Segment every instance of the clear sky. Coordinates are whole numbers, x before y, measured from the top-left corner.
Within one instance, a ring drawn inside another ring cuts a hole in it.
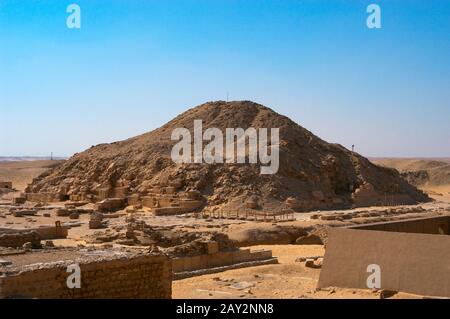
[[[450,156],[450,0],[361,1],[355,0],[161,0],[155,1],[145,0],[41,0],[0,0],[0,156],[48,155],[69,156],[96,144],[123,139],[155,129],[186,109],[211,100],[225,100],[228,92],[230,100],[252,100],[263,104],[289,117],[325,140],[342,144],[348,148],[355,143],[357,151],[366,156]],[[366,25],[366,6],[376,2],[381,8],[382,29],[368,29]],[[81,8],[81,29],[68,29],[66,25],[66,6],[76,2]]]

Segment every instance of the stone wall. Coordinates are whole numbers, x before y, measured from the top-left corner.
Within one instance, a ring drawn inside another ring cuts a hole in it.
[[[171,298],[172,271],[171,261],[165,256],[161,255],[139,255],[131,257],[99,258],[84,260],[63,261],[25,266],[13,271],[9,270],[0,277],[0,298],[24,297],[29,298],[57,299],[114,298],[163,298],[167,299]],[[69,289],[67,285],[67,277],[72,274],[67,272],[67,267],[75,263],[79,264],[81,271],[81,287]]]
[[[22,247],[26,243],[31,242],[33,247],[40,247],[40,237],[36,231],[22,231],[20,232],[11,232],[13,233],[2,232],[0,235],[0,247],[8,247],[17,248]]]
[[[190,271],[215,267],[226,266],[244,262],[271,259],[272,257],[272,250],[264,250],[252,251],[249,249],[241,249],[234,251],[220,252],[190,257],[173,258],[173,271],[176,272]]]
[[[66,199],[64,195],[63,194],[55,193],[25,193],[25,197],[28,201],[35,202],[58,202],[62,201]]]

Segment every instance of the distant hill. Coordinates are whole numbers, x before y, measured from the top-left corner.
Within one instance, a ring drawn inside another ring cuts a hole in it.
[[[0,156],[0,162],[8,162],[15,161],[13,162],[32,161],[38,161],[51,160],[51,157],[46,157],[28,156]],[[53,157],[53,160],[63,160],[67,159],[67,157]]]
[[[31,183],[34,178],[38,176],[52,168],[60,164],[65,161],[59,160],[29,160],[23,161],[15,161],[11,160],[5,161],[0,161],[0,181],[11,181],[13,184],[13,188],[22,191],[26,188],[29,183]]]
[[[375,164],[396,169],[400,172],[402,176],[410,183],[416,186],[424,187],[429,186],[439,186],[450,185],[450,158],[428,158],[430,159],[422,158],[385,158],[381,159],[371,159]]]

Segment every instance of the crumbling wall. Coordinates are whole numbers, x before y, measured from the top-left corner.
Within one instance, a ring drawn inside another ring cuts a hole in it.
[[[113,212],[121,209],[124,208],[125,204],[125,200],[122,198],[108,198],[96,203],[96,209],[101,212]]]
[[[375,190],[374,186],[371,184],[366,182],[356,189],[352,196],[353,205],[356,207],[381,206],[407,205],[412,205],[417,202],[407,194],[393,193],[381,193]]]
[[[15,248],[22,247],[26,243],[30,242],[33,245],[31,246],[36,248],[40,246],[40,237],[36,231],[22,231],[18,232],[5,232],[0,235],[0,247],[10,247]]]
[[[167,299],[171,298],[172,270],[171,261],[165,256],[141,255],[130,258],[108,258],[86,261],[68,261],[26,266],[14,273],[6,273],[0,277],[0,298],[7,298],[18,297],[52,299],[105,298],[140,298],[145,299],[162,298]],[[79,264],[81,271],[81,287],[71,289],[67,288],[67,277],[72,274],[67,272],[67,267],[75,262]]]

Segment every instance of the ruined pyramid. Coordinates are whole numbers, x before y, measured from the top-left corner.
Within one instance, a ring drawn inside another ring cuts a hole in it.
[[[113,197],[116,189],[122,190],[122,196],[133,195],[143,197],[152,192],[155,187],[159,189],[169,187],[173,193],[180,194],[195,191],[200,194],[204,204],[198,209],[230,211],[257,210],[268,212],[279,212],[285,210],[305,211],[319,209],[332,209],[365,206],[395,204],[412,204],[430,200],[426,195],[402,179],[396,170],[374,165],[367,159],[337,144],[327,143],[291,120],[262,105],[249,101],[238,101],[230,102],[209,102],[188,110],[161,127],[152,131],[123,141],[98,145],[75,155],[61,165],[38,177],[26,190],[31,193],[58,193],[68,197],[78,196],[95,202],[105,197]],[[175,128],[186,128],[193,134],[194,120],[202,120],[203,129],[217,128],[225,132],[226,128],[279,128],[279,170],[274,174],[260,174],[260,163],[208,163],[175,164],[171,157],[171,150],[178,140],[171,140],[171,134]]]

